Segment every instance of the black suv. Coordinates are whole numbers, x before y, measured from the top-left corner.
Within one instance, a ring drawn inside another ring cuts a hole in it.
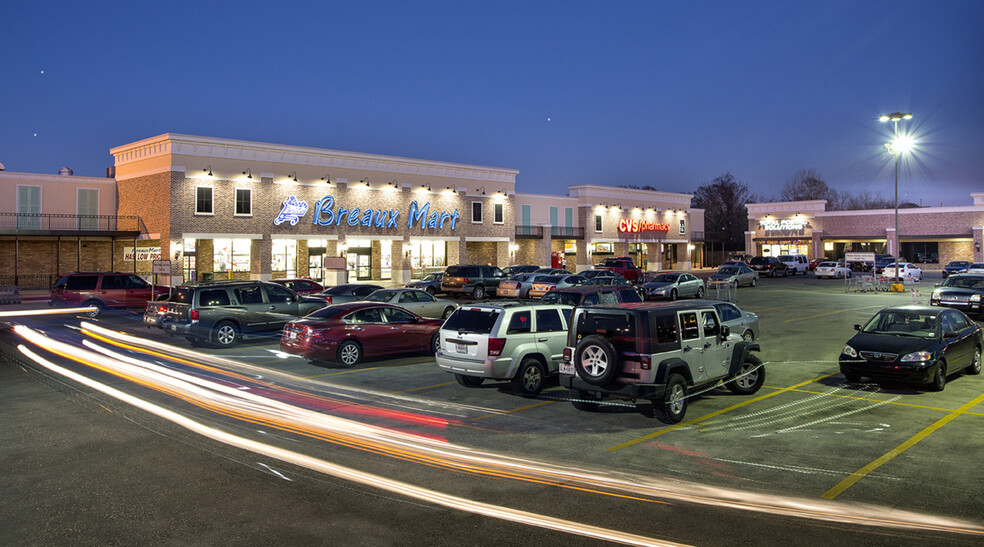
[[[630,286],[604,286],[595,285],[589,286],[570,287],[565,289],[558,289],[547,292],[540,300],[544,303],[563,304],[579,306],[608,305],[629,302],[641,302],[642,299],[635,288]]]
[[[762,386],[766,374],[761,361],[749,352],[759,351],[759,345],[730,335],[729,328],[722,323],[712,302],[703,302],[643,303],[576,308],[569,328],[568,341],[559,370],[560,384],[571,389],[570,396],[573,406],[580,410],[595,410],[606,396],[634,401],[649,400],[660,410],[668,423],[678,423],[684,418],[689,398],[705,391],[720,382],[736,394],[753,394]]]
[[[765,276],[776,277],[780,276],[787,277],[789,273],[787,264],[774,257],[755,256],[751,259],[749,266],[754,270],[760,273],[761,276]]]
[[[468,294],[477,299],[482,299],[490,294],[494,295],[500,281],[507,278],[504,272],[497,267],[484,265],[457,265],[446,268],[441,283],[441,287],[444,292],[451,296],[459,294]]]
[[[217,281],[182,285],[174,288],[170,300],[148,303],[144,315],[144,322],[149,326],[159,326],[169,335],[186,337],[193,345],[212,344],[222,347],[230,346],[243,339],[281,331],[287,322],[325,307],[325,300],[301,296],[278,284],[255,281]]]

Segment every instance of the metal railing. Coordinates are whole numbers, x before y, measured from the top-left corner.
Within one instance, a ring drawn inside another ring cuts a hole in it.
[[[551,238],[568,239],[584,239],[584,227],[555,226],[551,226]]]
[[[527,239],[543,239],[543,226],[531,226],[517,225],[515,228],[515,237]]]
[[[57,232],[85,233],[90,232],[139,232],[139,216],[105,215],[50,214],[34,213],[0,213],[0,231],[9,233],[26,232],[32,233]]]
[[[701,242],[705,241],[705,232],[701,231],[691,231],[691,236],[690,240],[694,242]]]
[[[0,275],[0,285],[10,285],[17,286],[22,290],[49,290],[54,284],[60,276],[56,274],[31,274],[27,275]]]

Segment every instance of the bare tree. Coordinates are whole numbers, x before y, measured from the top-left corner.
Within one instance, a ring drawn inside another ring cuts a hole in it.
[[[781,201],[825,200],[836,203],[839,199],[837,191],[830,188],[817,172],[812,168],[799,171],[784,185],[779,196]]]
[[[753,201],[754,197],[750,191],[748,185],[736,179],[728,172],[698,187],[694,194],[691,206],[705,211],[705,230],[712,233],[716,232],[722,234],[725,249],[732,251],[744,249],[744,233],[748,225],[746,203]]]
[[[865,189],[856,194],[852,195],[845,192],[839,208],[843,210],[857,210],[880,209],[894,208],[894,201],[883,198],[879,195],[874,195]]]

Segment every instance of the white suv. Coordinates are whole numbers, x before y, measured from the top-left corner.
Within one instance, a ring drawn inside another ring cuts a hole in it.
[[[806,255],[796,254],[794,255],[779,255],[777,258],[782,262],[786,264],[791,275],[795,275],[799,273],[806,275],[809,269],[809,259]]]
[[[570,318],[574,307],[566,305],[534,303],[505,302],[459,307],[446,321],[440,331],[440,347],[435,356],[439,367],[453,374],[460,385],[467,387],[478,387],[485,379],[510,380],[515,391],[527,396],[533,396],[541,391],[548,376],[556,373],[562,360]]]

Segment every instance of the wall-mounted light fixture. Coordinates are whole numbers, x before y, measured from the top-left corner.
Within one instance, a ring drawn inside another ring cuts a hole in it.
[[[366,188],[369,188],[370,186],[370,181],[368,177],[365,178],[360,180],[361,181],[359,182],[364,184]]]
[[[427,182],[426,183],[422,183],[419,188],[419,190],[424,190],[431,191],[431,183]]]
[[[246,169],[246,170],[241,173],[246,176],[247,179],[252,179],[251,173],[251,169],[249,168]]]
[[[207,172],[207,175],[206,176],[210,177],[214,177],[213,172],[212,174],[212,169],[210,165],[208,165],[201,171],[206,172]]]
[[[288,178],[288,179],[293,181],[296,182],[298,181],[296,173],[296,170],[286,177]]]
[[[975,252],[980,252],[981,250],[981,245],[979,242],[975,242]]]
[[[321,180],[326,181],[326,183],[330,185],[331,184],[330,175],[331,174],[327,173],[325,175],[321,177]]]
[[[455,193],[455,194],[457,193],[457,189],[454,189],[450,186],[446,186],[445,192]]]
[[[387,183],[390,186],[394,188],[396,188],[398,185],[398,181],[395,179]]]
[[[501,194],[504,196],[507,194],[505,189],[501,189],[496,193]]]
[[[483,195],[487,194],[486,193],[484,186],[480,186],[478,190],[476,190],[477,194],[479,192]]]

